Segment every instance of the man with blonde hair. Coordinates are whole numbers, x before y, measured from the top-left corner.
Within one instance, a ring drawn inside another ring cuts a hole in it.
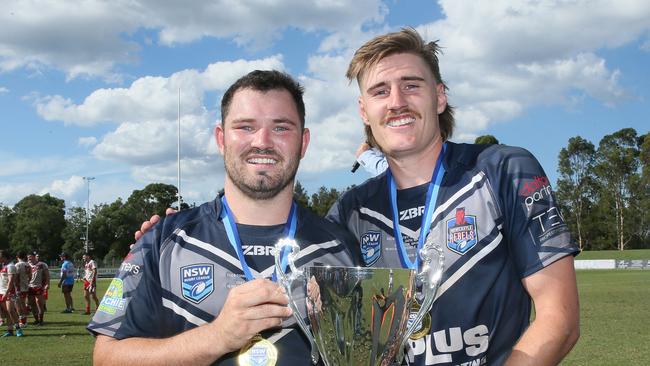
[[[389,170],[344,193],[327,215],[329,219],[345,226],[358,238],[365,266],[418,268],[419,262],[418,250],[429,235],[444,248],[445,270],[431,313],[432,325],[422,338],[411,340],[407,360],[409,364],[422,365],[446,364],[533,365],[550,365],[559,363],[576,342],[579,334],[578,298],[572,258],[578,251],[558,210],[548,178],[535,158],[527,150],[503,145],[456,144],[449,141],[454,127],[453,111],[447,100],[447,87],[442,79],[438,63],[439,47],[436,42],[425,42],[415,30],[409,28],[374,38],[357,50],[346,73],[349,80],[356,80],[360,90],[358,104],[368,140],[388,157]],[[530,325],[531,301],[534,305],[535,319]]]

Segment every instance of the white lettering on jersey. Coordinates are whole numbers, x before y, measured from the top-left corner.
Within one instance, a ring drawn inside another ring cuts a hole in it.
[[[399,221],[403,221],[419,217],[420,216],[424,213],[424,206],[418,206],[420,207],[411,208],[401,211]]]
[[[140,266],[131,263],[125,262],[123,262],[120,267],[120,271],[125,272],[129,272],[134,275],[137,275],[140,271]]]
[[[425,354],[425,365],[433,365],[447,363],[453,363],[453,353],[464,351],[467,356],[474,357],[479,356],[488,350],[489,344],[489,331],[486,325],[479,325],[463,331],[460,327],[456,327],[440,330],[435,332],[415,341],[409,341],[410,347],[408,354],[410,363],[414,362],[415,356]],[[486,359],[482,358],[461,364],[464,365],[480,365],[485,364]],[[434,348],[439,354],[433,354]]]
[[[273,256],[274,254],[274,247],[272,246],[258,245],[242,245],[243,254],[245,255],[256,256]]]

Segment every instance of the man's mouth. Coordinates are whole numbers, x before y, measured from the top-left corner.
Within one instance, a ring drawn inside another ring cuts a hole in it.
[[[250,164],[256,164],[273,165],[277,163],[277,160],[272,158],[264,158],[259,157],[255,158],[250,158],[245,161]]]
[[[414,123],[415,122],[415,118],[411,116],[405,116],[403,117],[390,119],[386,124],[389,127],[398,127]]]

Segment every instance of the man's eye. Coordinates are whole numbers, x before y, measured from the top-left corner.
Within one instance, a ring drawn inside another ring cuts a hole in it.
[[[373,92],[373,96],[383,96],[388,95],[388,90],[386,89],[378,89]]]
[[[419,85],[415,84],[408,84],[404,87],[406,91],[407,90],[411,90],[419,88]]]
[[[283,126],[276,126],[275,129],[275,131],[280,132],[288,131],[289,129],[287,127]]]

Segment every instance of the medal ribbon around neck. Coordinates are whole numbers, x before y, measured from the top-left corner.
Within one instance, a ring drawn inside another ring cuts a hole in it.
[[[246,279],[250,281],[254,279],[249,267],[246,263],[238,230],[234,218],[228,205],[224,195],[221,200],[223,206],[221,215],[228,238],[232,246],[236,252]],[[297,210],[296,203],[292,202],[291,208],[289,214],[284,230],[284,236],[288,239],[294,240],[297,222]],[[283,250],[281,263],[284,270],[286,270],[288,263],[288,252],[286,246]],[[277,282],[277,276],[274,270],[272,277],[272,281]]]
[[[415,261],[411,261],[406,250],[400,227],[397,200],[397,189],[395,181],[389,168],[387,174],[389,188],[389,192],[393,218],[393,227],[395,240],[398,248],[399,257],[403,268],[413,269],[417,270],[419,266],[419,253],[424,243],[431,226],[431,220],[437,198],[440,185],[445,171],[442,162],[444,154],[446,150],[446,145],[444,143],[437,159],[431,180],[429,183],[426,197],[425,206],[419,237]]]

